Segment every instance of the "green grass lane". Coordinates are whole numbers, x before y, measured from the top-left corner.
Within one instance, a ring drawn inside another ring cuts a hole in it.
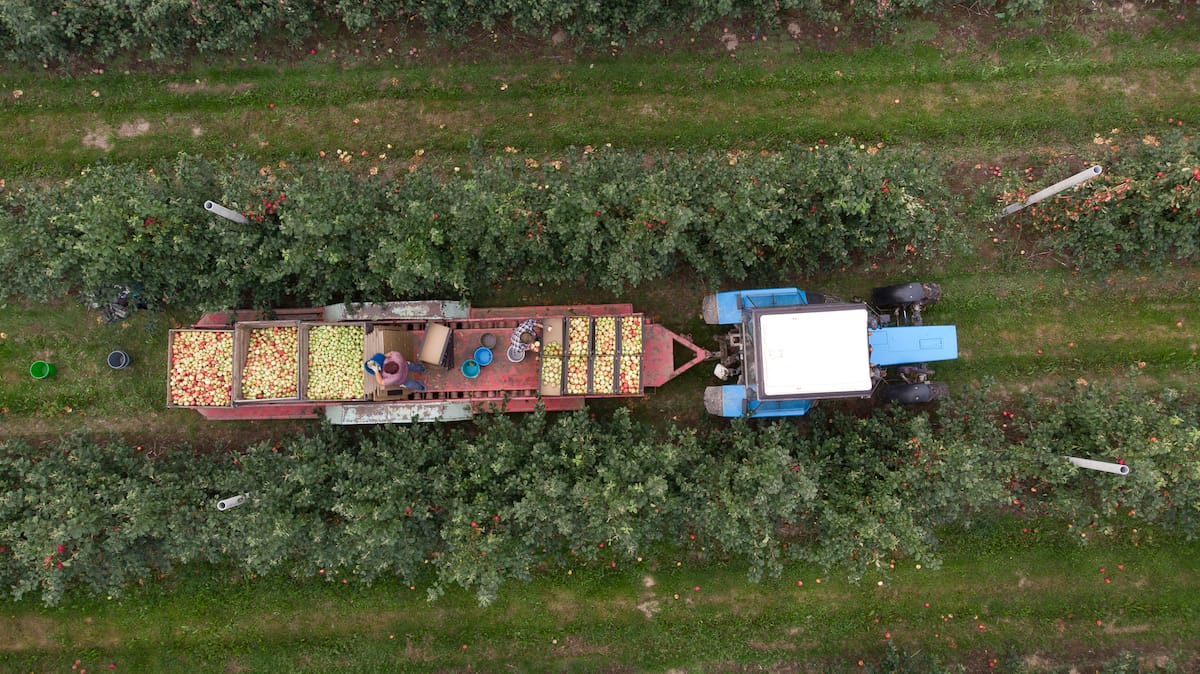
[[[303,422],[263,422],[209,423],[193,411],[166,408],[167,357],[168,330],[194,321],[199,317],[157,312],[137,312],[129,320],[109,325],[101,322],[98,310],[90,310],[71,299],[48,306],[13,303],[0,307],[0,439],[21,438],[41,441],[86,428],[89,433],[119,433],[152,451],[162,447],[173,447],[186,442],[202,446],[253,440],[304,428]],[[57,372],[44,380],[33,380],[28,367],[38,359],[53,364]],[[107,365],[107,354],[118,349],[126,351],[133,361],[126,369],[114,370]]]
[[[895,143],[923,143],[959,152],[1025,151],[1032,136],[1042,145],[1087,143],[1095,132],[1118,126],[1132,130],[1161,124],[1168,118],[1200,118],[1200,29],[1185,23],[1139,35],[1058,33],[1000,43],[979,52],[958,52],[918,45],[874,48],[845,53],[798,50],[788,40],[752,44],[733,58],[706,52],[634,53],[615,59],[606,57],[506,62],[420,64],[395,57],[381,63],[365,57],[353,65],[314,57],[280,65],[231,63],[227,69],[207,65],[170,74],[118,71],[64,78],[7,67],[0,69],[0,134],[27,140],[0,148],[0,161],[10,178],[24,176],[60,177],[99,159],[151,163],[180,151],[209,154],[244,153],[268,162],[344,150],[400,160],[423,148],[448,163],[465,160],[469,138],[478,138],[490,151],[512,146],[532,155],[560,153],[565,147],[609,143],[624,147],[705,149],[806,142],[842,134]]]
[[[494,606],[480,609],[466,593],[454,591],[429,604],[423,589],[385,583],[367,587],[334,579],[232,579],[213,571],[186,571],[171,591],[149,584],[123,599],[84,601],[49,610],[27,602],[7,605],[0,620],[0,665],[6,672],[66,668],[79,659],[83,668],[103,672],[111,662],[121,671],[216,671],[246,668],[261,671],[492,669],[547,670],[710,668],[724,663],[821,665],[844,671],[884,657],[888,642],[978,671],[997,660],[1000,671],[1014,671],[1006,663],[1035,657],[1057,669],[1100,665],[1124,649],[1167,656],[1182,665],[1198,653],[1190,631],[1200,608],[1200,563],[1185,542],[1107,543],[1085,548],[1056,543],[1057,533],[1021,534],[1033,523],[1010,520],[984,532],[950,536],[942,569],[918,569],[910,562],[897,561],[889,583],[850,585],[803,566],[789,566],[781,578],[752,585],[741,568],[663,556],[657,564],[561,570],[528,584],[507,586]]]
[[[1168,269],[1148,276],[1125,271],[1101,275],[1078,274],[1062,269],[984,272],[972,271],[934,275],[943,288],[944,300],[928,314],[931,321],[957,324],[960,343],[960,360],[942,366],[941,371],[953,384],[966,385],[991,377],[1008,390],[1041,389],[1063,380],[1115,380],[1137,371],[1143,383],[1191,389],[1200,377],[1200,334],[1195,317],[1200,314],[1200,279],[1192,269]]]
[[[866,297],[874,285],[925,279],[942,284],[943,300],[926,314],[927,323],[957,325],[961,358],[934,365],[940,379],[961,390],[992,379],[1003,394],[1027,390],[1050,394],[1060,382],[1082,379],[1092,382],[1121,380],[1135,371],[1142,386],[1194,390],[1200,381],[1200,337],[1195,316],[1200,316],[1200,276],[1193,267],[1171,268],[1148,276],[1128,271],[1097,276],[1056,268],[971,264],[969,260],[922,272],[852,270],[812,279],[779,279],[771,285],[788,284],[845,298]],[[193,411],[165,409],[166,343],[169,328],[194,322],[199,316],[143,312],[116,326],[98,323],[97,312],[69,302],[46,307],[12,304],[0,310],[0,401],[0,437],[50,438],[80,428],[121,433],[136,442],[165,444],[198,438],[205,444],[256,439],[307,428],[309,422],[206,422]],[[705,348],[715,349],[716,327],[704,325],[698,313],[705,288],[684,274],[633,289],[620,297],[594,289],[571,287],[517,287],[493,289],[474,299],[479,306],[518,306],[539,304],[625,302]],[[658,424],[671,420],[702,427],[708,422],[701,403],[703,387],[714,383],[709,364],[702,364],[644,398],[626,402],[638,417]],[[39,359],[54,363],[58,371],[53,378],[34,382],[28,373],[29,363]],[[135,360],[127,370],[111,371],[104,360],[108,352],[121,347]],[[600,412],[614,405],[597,402],[592,406]],[[689,357],[678,351],[677,365]]]

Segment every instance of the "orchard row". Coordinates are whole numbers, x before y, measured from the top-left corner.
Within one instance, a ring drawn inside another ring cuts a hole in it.
[[[130,165],[96,165],[64,184],[0,188],[0,295],[45,300],[76,290],[87,291],[139,283],[150,300],[194,309],[259,308],[429,296],[458,296],[499,283],[581,283],[617,292],[689,269],[698,282],[710,286],[841,268],[862,260],[935,259],[961,252],[974,235],[961,198],[947,190],[949,160],[907,149],[865,149],[849,141],[750,154],[672,154],[648,160],[641,151],[589,150],[534,167],[511,156],[480,160],[463,172],[444,175],[422,167],[400,177],[364,176],[325,163],[264,167],[242,160],[215,161],[184,155],[149,172]],[[1012,253],[1050,252],[1067,264],[1097,268],[1163,265],[1200,254],[1200,141],[1176,131],[1111,148],[1097,147],[1096,156],[1057,161],[1032,185],[1033,174],[990,171],[968,203],[985,203],[977,217],[994,225],[997,240],[1015,239]],[[1105,165],[1105,173],[1082,188],[992,224],[1001,207],[1094,161]],[[201,208],[210,199],[252,216],[246,226],[220,219]]]
[[[996,511],[1026,517],[1030,545],[1082,544],[1112,538],[1148,545],[1156,536],[1200,533],[1200,406],[1168,390],[1152,397],[1131,383],[1119,388],[1065,387],[1053,397],[1005,408],[981,395],[944,403],[933,416],[886,408],[867,418],[842,413],[834,402],[817,407],[803,422],[735,423],[704,432],[674,429],[664,433],[632,420],[625,409],[602,421],[581,413],[482,416],[471,425],[384,426],[364,431],[328,427],[314,435],[252,446],[243,453],[193,453],[176,446],[149,458],[140,446],[104,443],[77,434],[40,449],[12,440],[0,446],[0,551],[0,586],[16,597],[33,595],[52,605],[69,592],[118,596],[131,585],[188,563],[208,563],[243,575],[276,573],[315,580],[337,576],[359,583],[392,576],[437,592],[456,584],[472,589],[485,604],[508,582],[585,563],[622,566],[642,560],[667,566],[680,558],[747,562],[753,577],[777,574],[787,560],[801,560],[857,578],[885,578],[892,560],[906,558],[935,569],[939,526],[969,524]],[[1066,447],[1074,455],[1131,466],[1127,476],[1081,470],[1062,459]],[[217,500],[248,492],[246,503],[221,513]]]
[[[570,0],[543,0],[539,3],[444,0],[434,3],[405,3],[399,0],[314,0],[166,3],[156,0],[123,0],[119,2],[42,3],[13,1],[0,4],[0,48],[11,59],[38,65],[84,57],[89,63],[130,56],[158,61],[175,61],[192,51],[207,54],[238,52],[248,44],[287,42],[299,52],[301,44],[321,37],[318,26],[333,26],[370,40],[380,55],[394,51],[379,37],[382,33],[404,35],[415,26],[426,41],[457,44],[482,31],[496,31],[549,38],[553,32],[570,38],[578,45],[609,50],[627,43],[647,43],[689,34],[712,22],[745,19],[768,28],[800,14],[808,21],[838,24],[846,28],[858,24],[871,31],[885,31],[895,20],[914,11],[924,11],[951,4],[937,0],[882,5],[845,3],[823,0],[695,0],[683,4],[666,0],[645,0],[635,3],[581,3]],[[1025,0],[1017,5],[1008,3],[1006,13],[1041,13],[1045,0]],[[305,52],[317,56],[316,48]]]

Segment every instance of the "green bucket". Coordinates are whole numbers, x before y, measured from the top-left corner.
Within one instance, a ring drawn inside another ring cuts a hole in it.
[[[29,369],[31,376],[35,379],[45,379],[51,376],[55,373],[55,367],[51,364],[40,360],[32,363]]]

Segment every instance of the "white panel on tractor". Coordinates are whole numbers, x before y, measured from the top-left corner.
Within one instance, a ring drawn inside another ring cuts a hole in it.
[[[869,391],[872,387],[868,340],[868,309],[864,306],[852,306],[833,310],[769,313],[758,316],[759,335],[757,340],[762,376],[760,394],[767,396],[801,396]]]

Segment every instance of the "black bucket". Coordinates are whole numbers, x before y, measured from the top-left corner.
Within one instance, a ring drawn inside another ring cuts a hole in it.
[[[131,359],[128,353],[122,350],[114,350],[108,354],[107,359],[108,366],[113,369],[121,369],[125,368],[131,363]]]

